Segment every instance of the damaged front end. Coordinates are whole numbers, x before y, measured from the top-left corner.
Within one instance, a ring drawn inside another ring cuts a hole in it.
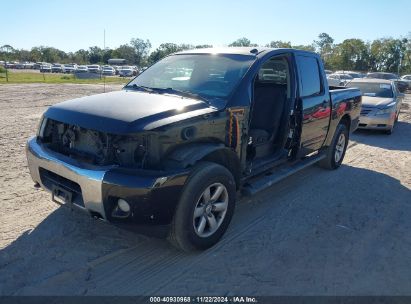
[[[94,165],[101,166],[116,165],[131,168],[136,168],[143,169],[149,167],[149,161],[148,154],[150,142],[150,134],[116,135],[93,130],[86,129],[78,126],[56,121],[52,119],[44,118],[38,135],[41,143],[51,150],[82,162]]]

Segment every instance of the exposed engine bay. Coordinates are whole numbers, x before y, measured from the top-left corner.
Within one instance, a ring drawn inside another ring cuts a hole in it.
[[[106,165],[116,165],[139,168],[145,168],[147,164],[148,148],[149,135],[129,135],[125,136],[110,134],[82,128],[78,126],[67,124],[50,119],[45,119],[40,130],[40,139],[50,149],[54,151],[65,155],[77,160],[91,164],[103,166]]]

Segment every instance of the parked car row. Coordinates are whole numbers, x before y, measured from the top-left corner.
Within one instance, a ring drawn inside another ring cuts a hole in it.
[[[36,69],[43,73],[83,73],[87,72],[101,74],[107,76],[111,76],[118,75],[122,77],[130,77],[135,76],[145,69],[145,68],[140,69],[136,66],[127,65],[117,66],[107,65],[101,66],[96,64],[92,65],[79,65],[75,63],[64,64],[56,63],[51,64],[46,62],[28,63],[29,62],[24,63],[0,61],[0,65],[4,66],[11,69]]]
[[[106,76],[110,76],[119,75],[123,77],[130,77],[135,76],[140,72],[136,66],[114,66],[106,65],[102,66],[98,65],[87,65],[67,64],[63,65],[58,63],[52,64],[46,63],[40,66],[40,72],[45,73],[83,73],[87,72],[105,75]]]
[[[352,71],[337,71],[333,72],[327,70],[327,78],[329,86],[334,87],[338,86],[343,87],[356,88],[360,89],[362,96],[362,104],[358,128],[362,129],[379,130],[389,134],[393,133],[394,126],[398,118],[402,102],[404,98],[404,93],[407,89],[411,89],[411,75],[404,75],[400,78],[397,74],[393,73],[375,72],[363,73]]]
[[[333,72],[329,70],[325,70],[327,71],[327,79],[330,86],[345,86],[354,79],[368,78],[369,79],[382,79],[395,81],[397,85],[400,92],[403,92],[408,89],[411,89],[411,75],[404,75],[401,77],[394,73],[376,72],[370,72],[365,74],[363,73],[352,71],[337,71]]]

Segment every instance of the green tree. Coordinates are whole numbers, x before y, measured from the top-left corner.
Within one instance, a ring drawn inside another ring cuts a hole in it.
[[[89,63],[88,57],[89,59],[89,54],[87,50],[81,49],[77,51],[73,54],[73,61],[76,63],[81,64],[85,64]]]
[[[40,47],[33,47],[30,52],[30,61],[37,62],[41,61],[42,59],[42,51]]]
[[[122,45],[113,51],[112,56],[113,54],[113,58],[117,58],[126,59],[129,64],[136,64],[137,60],[137,58],[134,47],[131,46],[127,44],[123,44],[125,45]]]
[[[315,47],[312,45],[294,45],[291,47],[297,49],[301,50],[315,52]]]
[[[339,70],[345,70],[366,71],[369,69],[370,55],[370,46],[366,43],[360,39],[345,39],[342,43],[335,45],[331,52],[327,58],[325,65],[329,68]]]
[[[407,49],[408,40],[406,38],[402,39],[382,38],[373,41],[371,45],[370,52],[370,68],[376,71],[392,72],[397,73],[400,66],[400,62],[405,56]]]
[[[229,43],[229,47],[254,47],[259,45],[252,43],[251,42],[248,38],[244,37],[242,38],[240,38],[230,44]]]
[[[139,38],[133,38],[130,43],[133,48],[134,48],[135,56],[135,64],[139,66],[142,66],[146,64],[148,55],[151,48],[151,43],[148,39],[144,40]]]
[[[195,49],[207,48],[211,48],[214,46],[212,45],[205,44],[201,45],[197,45],[196,44]]]
[[[402,72],[405,74],[410,74],[411,72],[411,32],[409,32],[406,39],[405,48],[402,58]]]
[[[7,61],[15,60],[16,55],[16,51],[11,45],[7,45],[7,44],[0,47],[0,54],[1,58]]]
[[[88,61],[92,64],[94,64],[102,62],[103,56],[103,51],[100,47],[96,46],[92,46],[94,47],[90,47],[88,53]]]
[[[320,39],[314,41],[314,46],[316,46],[317,51],[320,55],[324,62],[326,62],[328,57],[331,53],[333,48],[334,39],[329,35],[326,33],[320,33],[318,37]]]
[[[102,61],[105,64],[107,64],[109,59],[113,58],[113,52],[115,51],[111,50],[113,49],[107,48],[103,50]]]
[[[53,63],[60,62],[62,58],[61,58],[59,50],[55,48],[49,47],[39,47],[41,48],[42,56],[42,61]]]
[[[274,48],[291,48],[292,46],[291,47],[291,42],[281,41],[271,41],[270,43],[266,45],[267,47]]]
[[[174,43],[162,43],[156,50],[151,53],[148,59],[149,64],[152,64],[165,57],[170,54],[175,53],[180,51],[194,48],[194,46],[189,44],[182,44],[178,45]]]

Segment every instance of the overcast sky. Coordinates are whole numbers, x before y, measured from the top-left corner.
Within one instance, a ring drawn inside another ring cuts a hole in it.
[[[366,40],[385,37],[402,37],[411,31],[411,0],[345,0],[333,1],[317,0],[245,1],[241,0],[229,1],[219,0],[164,1],[136,0],[125,1],[65,0],[4,0],[0,5],[2,24],[0,28],[0,45],[9,44],[16,48],[29,49],[34,46],[52,46],[69,52],[96,45],[103,48],[103,32],[106,31],[106,47],[115,48],[137,37],[150,40],[154,49],[162,42],[201,44],[211,44],[215,46],[223,46],[241,37],[247,37],[254,43],[265,44],[273,40],[290,41],[294,44],[310,44],[323,31],[334,37],[337,43],[349,38],[360,38]]]

